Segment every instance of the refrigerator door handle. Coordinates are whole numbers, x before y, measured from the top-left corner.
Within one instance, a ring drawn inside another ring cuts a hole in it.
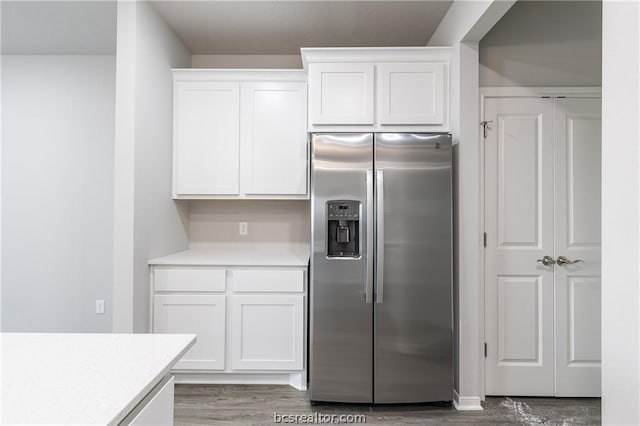
[[[374,191],[373,170],[369,168],[366,172],[366,225],[366,270],[365,293],[365,303],[372,303],[373,299],[373,285],[374,265],[373,261],[374,257],[374,245],[373,236],[374,218],[373,207]]]
[[[384,177],[383,170],[376,170],[376,263],[376,286],[375,297],[376,303],[383,303],[384,272]]]

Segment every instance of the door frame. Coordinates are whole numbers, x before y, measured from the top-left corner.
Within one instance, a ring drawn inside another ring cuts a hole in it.
[[[602,98],[602,87],[596,87],[569,86],[563,87],[540,87],[518,86],[516,87],[480,87],[480,121],[485,122],[485,100],[492,98],[526,98],[539,97]],[[486,227],[486,211],[485,192],[486,188],[485,169],[486,160],[485,155],[485,140],[481,123],[479,132],[480,148],[480,201],[479,218],[483,235],[480,236],[482,240]],[[480,304],[482,327],[482,341],[486,343],[486,298],[486,285],[485,281],[486,253],[483,244],[481,252],[480,273],[479,283],[482,287],[480,292],[481,298]],[[483,351],[480,360],[481,370],[480,374],[481,396],[482,401],[486,401],[486,363]]]

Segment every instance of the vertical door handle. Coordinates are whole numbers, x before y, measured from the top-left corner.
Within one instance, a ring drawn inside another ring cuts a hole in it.
[[[369,168],[366,172],[366,232],[365,236],[366,240],[366,269],[365,292],[365,303],[372,303],[373,298],[374,262],[374,238],[373,234],[374,226],[374,214],[373,210],[374,202],[374,193],[373,170]]]
[[[376,303],[383,303],[384,272],[384,177],[383,170],[377,170],[376,173],[376,288],[375,297]]]

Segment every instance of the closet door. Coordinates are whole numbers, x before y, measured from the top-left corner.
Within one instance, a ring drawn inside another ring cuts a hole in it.
[[[552,396],[554,392],[554,292],[553,288],[554,266],[537,261],[548,255],[550,260],[554,254],[553,206],[554,198],[554,153],[553,100],[538,98],[488,98],[485,104],[485,120],[491,121],[485,142],[485,230],[487,234],[487,246],[485,252],[485,338],[487,345],[486,372],[486,394],[491,395],[515,395]]]
[[[601,227],[601,99],[574,98],[570,99],[556,99],[555,144],[555,250],[557,262],[555,266],[556,396],[600,396],[601,326]],[[573,263],[566,263],[558,256],[563,256]]]

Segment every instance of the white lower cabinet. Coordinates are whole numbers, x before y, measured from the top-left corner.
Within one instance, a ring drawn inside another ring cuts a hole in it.
[[[306,386],[305,345],[306,315],[306,267],[224,267],[152,265],[152,333],[196,333],[197,342],[174,367],[179,382],[219,383],[288,383],[302,389]]]
[[[214,370],[224,370],[225,366],[226,295],[162,294],[155,294],[154,299],[154,317],[153,332],[158,333],[195,333],[198,337],[194,345],[174,367],[177,369]]]
[[[301,370],[303,366],[303,295],[232,295],[232,308],[231,351],[232,355],[231,368],[235,370]]]

